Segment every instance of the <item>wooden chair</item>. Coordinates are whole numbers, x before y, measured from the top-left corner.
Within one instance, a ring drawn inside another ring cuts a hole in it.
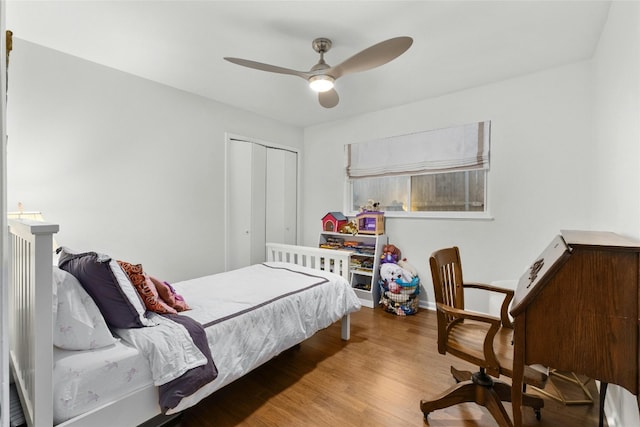
[[[474,402],[487,408],[500,426],[514,426],[502,403],[511,401],[511,385],[497,379],[501,374],[512,378],[513,352],[512,340],[513,326],[508,315],[508,308],[515,291],[485,284],[464,282],[459,250],[456,246],[435,251],[430,258],[430,265],[435,293],[437,313],[438,339],[438,351],[442,354],[449,353],[479,367],[479,371],[474,373],[463,371],[459,371],[452,366],[450,371],[458,383],[444,393],[431,400],[422,400],[420,406],[426,422],[429,412],[465,402]],[[504,297],[499,318],[484,314],[465,310],[464,297],[464,290],[469,288],[502,293]],[[525,367],[524,383],[543,388],[546,381],[547,374],[530,367]],[[532,407],[538,419],[544,403],[541,397],[523,394],[523,405]]]

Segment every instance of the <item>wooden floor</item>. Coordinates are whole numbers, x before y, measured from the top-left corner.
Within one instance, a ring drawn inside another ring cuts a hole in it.
[[[428,425],[434,427],[496,426],[487,410],[474,404],[465,404],[430,413],[428,424],[424,422],[419,406],[420,399],[433,397],[455,384],[448,370],[453,363],[457,368],[473,369],[473,367],[449,355],[444,356],[437,353],[435,313],[424,309],[412,316],[399,317],[379,309],[364,309],[352,315],[352,339],[347,342],[341,340],[339,322],[224,388],[185,412],[181,423],[181,427],[270,426],[417,426]],[[595,405],[567,406],[546,397],[541,420],[537,421],[532,410],[524,408],[524,422],[526,426],[548,427],[553,426],[598,426],[597,390],[591,380],[589,386],[596,401]]]

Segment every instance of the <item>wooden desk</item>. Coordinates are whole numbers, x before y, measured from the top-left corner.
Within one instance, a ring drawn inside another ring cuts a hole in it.
[[[618,384],[637,396],[639,395],[639,324],[640,242],[607,232],[575,231],[562,231],[562,235],[555,238],[519,281],[510,313],[514,318],[514,355],[512,396],[514,424],[518,427],[522,425],[522,376],[525,365],[540,364],[560,370],[571,371],[608,383]]]

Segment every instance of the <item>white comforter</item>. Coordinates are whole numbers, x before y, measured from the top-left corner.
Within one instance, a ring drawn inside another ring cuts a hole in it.
[[[224,273],[177,283],[173,285],[193,309],[184,313],[205,326],[213,358],[218,370],[218,378],[203,387],[194,394],[183,399],[181,403],[169,413],[179,412],[195,404],[208,395],[266,362],[283,351],[297,344],[350,313],[359,310],[362,305],[348,282],[340,276],[330,273],[286,263],[275,262],[255,265]]]
[[[188,408],[218,389],[251,371],[285,350],[297,344],[350,313],[360,309],[360,302],[348,282],[338,275],[291,264],[275,262],[255,265],[232,271],[172,284],[177,292],[183,296],[192,309],[182,313],[201,323],[205,328],[213,359],[218,369],[218,377],[184,400],[167,414],[175,413]],[[167,334],[162,325],[123,332],[122,338],[134,344],[148,355],[156,384],[178,377],[178,373],[192,363],[202,363],[196,352],[183,357],[169,347],[176,348],[181,346],[176,342],[157,351],[148,345],[157,338],[141,338],[140,335],[158,328],[156,332],[163,336]],[[166,359],[172,363],[171,369],[165,369]],[[177,336],[185,335],[180,331]]]

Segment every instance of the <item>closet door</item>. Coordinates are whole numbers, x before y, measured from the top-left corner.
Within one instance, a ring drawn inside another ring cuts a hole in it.
[[[230,270],[265,261],[266,257],[265,246],[266,242],[288,243],[296,244],[297,216],[297,153],[252,142],[230,139],[227,146],[227,192],[226,269]]]
[[[264,261],[265,229],[265,201],[266,147],[242,141],[230,140],[227,149],[227,192],[228,196],[226,265],[228,270],[237,268]]]
[[[266,242],[296,244],[297,214],[297,153],[281,149],[268,148],[267,153],[266,184]]]

